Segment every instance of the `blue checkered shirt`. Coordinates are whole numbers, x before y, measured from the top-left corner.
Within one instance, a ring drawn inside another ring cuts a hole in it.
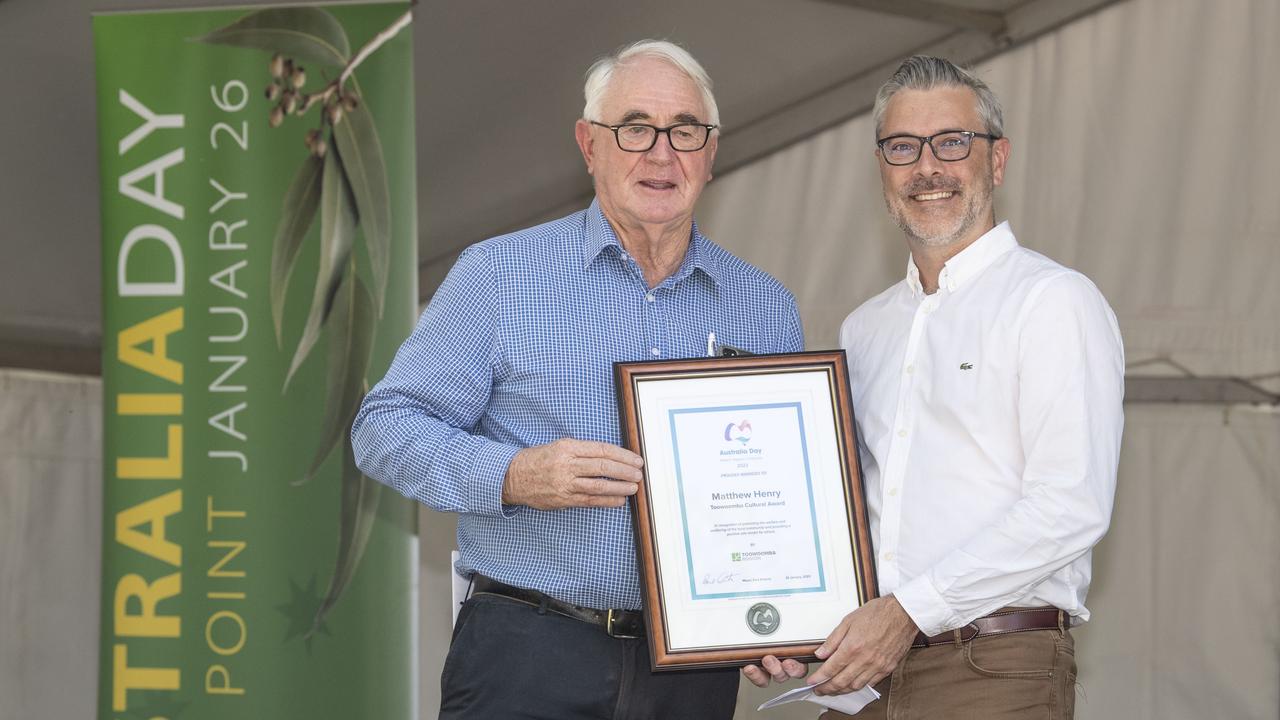
[[[803,350],[802,329],[793,296],[772,277],[723,250],[693,228],[691,243],[680,269],[650,291],[638,265],[624,250],[595,202],[586,210],[546,224],[476,244],[465,251],[438,290],[383,378],[365,398],[354,423],[352,438],[358,465],[367,475],[436,510],[458,513],[459,573],[477,572],[512,585],[532,588],[577,605],[598,608],[639,608],[641,601],[630,516],[627,508],[575,508],[547,511],[501,503],[505,471],[519,449],[565,438],[621,443],[613,382],[612,362],[703,356],[710,331],[722,342],[760,354]]]

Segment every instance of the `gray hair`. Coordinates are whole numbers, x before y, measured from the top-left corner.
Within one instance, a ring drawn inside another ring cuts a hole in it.
[[[939,87],[967,87],[976,94],[976,109],[986,128],[986,132],[997,137],[1003,137],[1003,116],[1000,102],[985,82],[972,73],[943,58],[917,55],[906,59],[885,83],[878,89],[873,110],[873,119],[877,140],[881,135],[883,118],[889,100],[900,90],[929,90]]]
[[[667,61],[683,72],[694,82],[700,93],[706,110],[709,116],[706,120],[709,124],[720,125],[718,109],[712,90],[712,82],[706,71],[690,53],[680,46],[665,40],[642,40],[621,48],[612,54],[598,59],[587,71],[584,89],[585,103],[582,117],[587,120],[604,121],[600,114],[606,91],[616,69],[624,67],[632,60],[645,57],[653,57]]]

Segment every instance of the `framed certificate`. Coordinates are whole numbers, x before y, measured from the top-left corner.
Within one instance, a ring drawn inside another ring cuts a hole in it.
[[[806,661],[845,615],[878,594],[857,448],[844,351],[832,351],[614,364],[623,443],[645,458],[644,481],[631,501],[648,637],[654,670],[756,664],[767,654]]]

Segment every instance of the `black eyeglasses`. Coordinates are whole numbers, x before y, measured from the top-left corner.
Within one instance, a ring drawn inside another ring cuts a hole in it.
[[[616,125],[608,125],[595,121],[589,121],[591,124],[611,130],[614,134],[619,148],[627,152],[646,152],[653,148],[659,135],[665,133],[672,148],[680,152],[693,152],[701,150],[707,144],[712,130],[717,129],[717,125],[693,123],[678,123],[663,128],[641,123],[627,123]]]
[[[925,137],[903,134],[886,137],[876,141],[882,156],[888,164],[897,166],[913,164],[918,161],[925,143],[929,145],[937,160],[951,162],[963,160],[970,155],[973,138],[983,138],[993,142],[1001,136],[970,131],[956,131],[952,130]]]

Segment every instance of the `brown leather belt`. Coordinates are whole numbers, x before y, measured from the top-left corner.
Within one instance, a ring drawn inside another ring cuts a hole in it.
[[[1071,619],[1067,613],[1054,607],[1039,607],[1035,608],[1006,608],[977,619],[962,627],[930,637],[918,632],[911,648],[925,648],[937,645],[969,641],[976,637],[980,637],[1036,630],[1063,629],[1069,628]]]
[[[472,580],[472,595],[487,594],[505,597],[567,617],[599,626],[611,637],[628,639],[645,637],[642,611],[636,610],[615,609],[601,610],[573,605],[547,595],[539,591],[509,585],[476,573]]]

